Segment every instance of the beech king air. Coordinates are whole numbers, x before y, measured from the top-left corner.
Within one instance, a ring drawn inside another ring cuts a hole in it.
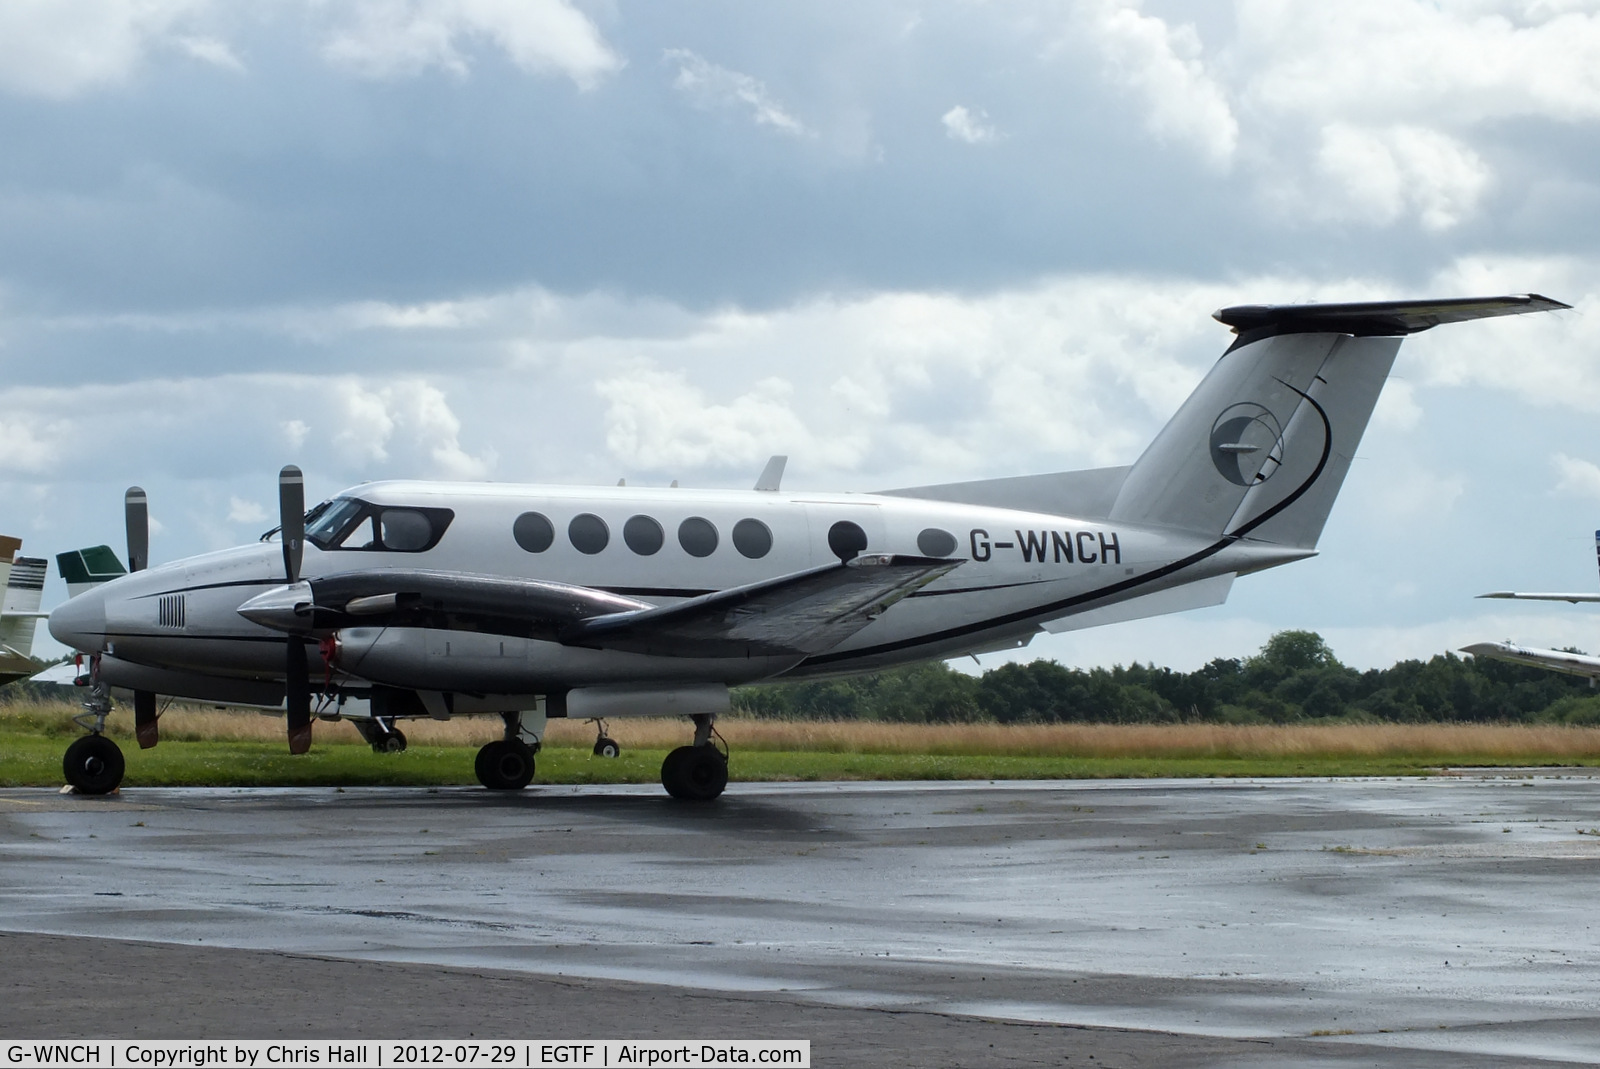
[[[364,731],[380,735],[405,718],[500,714],[506,733],[480,750],[475,771],[486,788],[518,790],[530,782],[547,718],[682,715],[693,719],[693,740],[665,757],[661,782],[674,798],[709,801],[725,789],[729,764],[712,726],[734,685],[844,674],[1022,646],[1041,630],[1056,632],[1223,603],[1235,577],[1311,556],[1403,337],[1445,323],[1569,307],[1536,294],[1472,299],[1225,308],[1214,315],[1238,337],[1132,466],[915,487],[866,494],[781,492],[777,457],[752,492],[399,481],[361,484],[306,512],[299,468],[282,470],[277,544],[248,546],[148,568],[143,492],[129,491],[130,572],[68,600],[50,615],[51,634],[88,657],[87,735],[68,749],[64,772],[80,792],[107,792],[121,782],[123,755],[103,733],[111,685],[132,689],[140,745],[157,742],[156,695],[285,707],[291,752],[309,748],[313,717],[337,717],[352,699],[371,703]]]
[[[1555,650],[1520,646],[1507,641],[1476,643],[1462,648],[1461,652],[1523,665],[1589,678],[1591,683],[1600,678],[1600,658],[1564,650]],[[1499,591],[1480,595],[1479,598],[1494,599],[1567,602],[1572,604],[1600,603],[1600,592],[1528,592]],[[1596,531],[1596,560],[1600,562],[1600,531]]]

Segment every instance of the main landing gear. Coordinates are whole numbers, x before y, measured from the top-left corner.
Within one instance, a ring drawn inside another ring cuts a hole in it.
[[[542,731],[534,732],[524,722],[523,714],[516,712],[502,713],[506,728],[505,737],[488,743],[479,750],[475,760],[475,772],[480,782],[490,790],[516,791],[525,788],[535,776],[535,754],[540,747]]]
[[[74,718],[75,722],[92,732],[69,745],[63,760],[63,772],[67,781],[79,794],[104,795],[117,789],[122,781],[125,769],[124,756],[116,743],[104,735],[105,721],[112,708],[109,686],[95,677],[90,686],[88,698],[83,704],[85,712]]]
[[[352,720],[358,731],[375,753],[397,753],[405,751],[407,747],[407,740],[404,734],[395,724],[392,718],[387,720],[375,716],[368,720]]]
[[[661,771],[662,785],[674,799],[702,802],[712,800],[723,794],[728,778],[727,755],[713,744],[712,717],[708,714],[693,715],[695,735],[693,744],[672,750],[664,760]]]
[[[620,745],[613,739],[608,736],[605,721],[601,719],[591,721],[597,725],[597,738],[592,751],[594,755],[607,758],[618,758],[621,753]]]

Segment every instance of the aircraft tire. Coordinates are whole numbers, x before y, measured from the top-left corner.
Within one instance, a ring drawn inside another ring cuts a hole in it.
[[[668,754],[662,765],[662,783],[667,792],[676,800],[701,802],[713,800],[722,794],[726,786],[728,775],[727,761],[713,746],[681,746]]]
[[[501,739],[489,743],[480,749],[475,760],[475,771],[480,782],[487,788],[493,790],[521,790],[531,782],[535,773],[535,761],[533,751],[519,740]]]
[[[595,756],[610,758],[620,757],[621,752],[620,745],[614,740],[601,735],[594,745],[593,752]]]
[[[68,747],[63,760],[63,771],[66,779],[79,794],[102,795],[117,789],[122,781],[125,769],[124,757],[119,747],[111,740],[102,735],[89,735],[78,739]]]
[[[381,753],[397,753],[404,752],[407,748],[408,743],[405,735],[397,729],[392,730],[376,738],[371,744],[374,752]]]

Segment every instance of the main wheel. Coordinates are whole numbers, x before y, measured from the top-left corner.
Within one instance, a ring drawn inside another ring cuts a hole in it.
[[[593,748],[594,755],[609,758],[615,758],[620,756],[620,746],[616,741],[602,735],[597,740]]]
[[[393,729],[376,738],[371,745],[375,753],[397,753],[405,751],[407,747],[407,738],[399,729]]]
[[[481,783],[487,788],[493,790],[522,790],[532,781],[535,771],[535,762],[532,750],[520,741],[508,739],[501,739],[489,743],[481,748],[475,760],[475,771]]]
[[[687,801],[710,801],[721,795],[727,784],[728,772],[726,758],[711,745],[679,747],[668,754],[662,765],[662,784],[672,797]]]
[[[62,761],[65,779],[81,794],[102,795],[117,789],[124,775],[125,765],[123,754],[115,743],[102,735],[89,735],[78,739],[69,746]]]

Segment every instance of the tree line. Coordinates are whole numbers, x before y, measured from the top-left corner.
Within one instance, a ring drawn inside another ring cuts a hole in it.
[[[1254,657],[1217,659],[1191,673],[1144,664],[1076,670],[1050,660],[1008,664],[971,676],[940,662],[923,663],[874,674],[827,680],[739,688],[733,696],[735,711],[746,715],[784,719],[839,719],[911,722],[1106,723],[1544,722],[1600,724],[1600,694],[1583,679],[1484,658],[1462,658],[1451,652],[1363,672],[1342,664],[1317,632],[1292,630],[1275,633]]]

